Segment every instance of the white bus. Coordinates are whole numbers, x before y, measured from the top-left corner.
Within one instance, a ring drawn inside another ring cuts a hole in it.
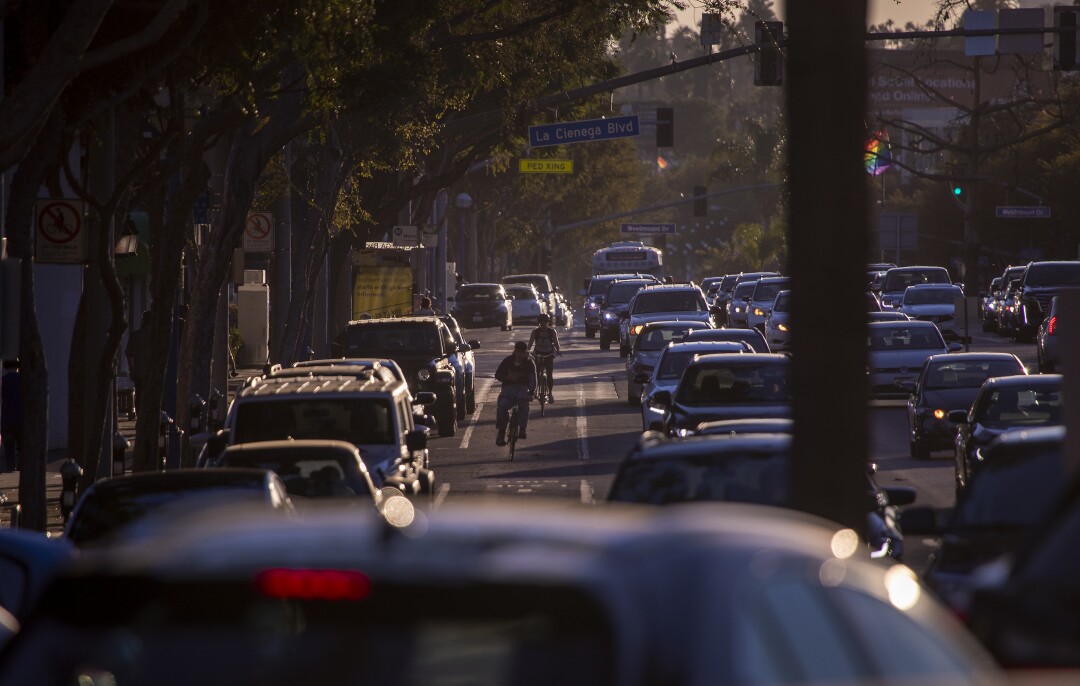
[[[593,275],[620,273],[644,273],[652,275],[663,281],[664,277],[662,261],[662,251],[658,248],[646,245],[639,241],[614,242],[610,247],[598,249],[594,252],[592,260],[592,269]]]

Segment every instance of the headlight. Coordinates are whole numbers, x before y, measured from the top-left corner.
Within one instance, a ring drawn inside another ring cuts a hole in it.
[[[945,411],[941,409],[936,409],[932,412],[935,419],[940,420],[944,419],[946,415]]]
[[[417,376],[420,381],[426,381],[430,379],[431,375],[430,370],[425,368],[418,371]]]
[[[742,308],[738,306],[737,306],[733,308],[733,309],[735,313],[740,313],[742,312]]]
[[[643,330],[644,326],[643,324],[638,324],[630,328],[631,335],[638,335]]]
[[[764,317],[766,313],[763,309],[759,308],[754,308],[753,313],[755,316],[759,316]]]
[[[497,306],[497,309],[501,311],[505,311],[507,310],[507,306],[506,302],[499,302]]]
[[[586,309],[593,310],[598,309],[598,305],[594,302],[590,302],[586,304]]]
[[[784,323],[780,323],[778,324],[777,325],[777,329],[782,332],[789,332],[789,327]]]
[[[614,320],[617,316],[613,313],[609,312],[605,312],[603,315],[604,319],[609,320]]]

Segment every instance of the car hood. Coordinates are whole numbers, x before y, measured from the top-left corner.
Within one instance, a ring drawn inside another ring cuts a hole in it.
[[[710,315],[708,312],[670,312],[666,313],[660,313],[638,314],[632,316],[630,320],[632,324],[643,324],[656,321],[691,321],[710,322]]]
[[[723,405],[692,407],[676,403],[673,408],[673,413],[676,426],[687,428],[691,428],[702,422],[735,419],[762,418],[788,418],[792,416],[790,404],[771,404],[767,403],[757,404]]]
[[[970,408],[978,392],[979,388],[958,388],[956,389],[949,389],[929,390],[924,392],[922,406],[928,408],[942,409],[946,411],[962,409],[966,411]]]

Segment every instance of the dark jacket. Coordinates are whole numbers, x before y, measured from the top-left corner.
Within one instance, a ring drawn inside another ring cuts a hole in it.
[[[531,359],[526,358],[521,364],[517,363],[512,353],[501,362],[495,373],[495,378],[505,386],[509,385],[526,386],[531,390],[535,390],[537,383],[537,375],[535,366]]]

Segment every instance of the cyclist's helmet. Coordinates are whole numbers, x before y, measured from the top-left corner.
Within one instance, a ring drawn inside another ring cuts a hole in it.
[[[541,323],[546,323],[550,322],[550,319],[549,315],[545,314],[540,314],[537,319],[538,323],[543,324]]]

